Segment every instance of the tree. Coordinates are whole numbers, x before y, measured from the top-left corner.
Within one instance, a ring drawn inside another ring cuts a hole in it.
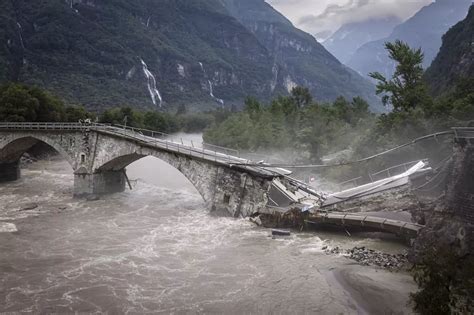
[[[14,122],[36,121],[37,117],[37,112],[39,108],[39,100],[31,95],[27,87],[23,85],[11,83],[0,88],[0,120]]]
[[[260,114],[261,110],[261,106],[257,99],[253,97],[247,97],[245,100],[245,104],[244,109],[249,115],[252,120],[257,120]]]
[[[452,244],[445,244],[435,243],[422,249],[418,254],[418,260],[414,267],[414,279],[420,289],[416,292],[411,294],[411,299],[414,305],[415,311],[420,314],[472,314],[474,299],[474,259],[472,255],[460,255]]]
[[[379,95],[383,94],[382,100],[385,106],[392,105],[394,111],[398,112],[402,111],[407,112],[417,108],[426,109],[430,106],[432,101],[427,92],[427,89],[422,78],[423,74],[422,62],[425,56],[420,49],[411,49],[409,45],[399,40],[392,43],[388,42],[384,44],[389,53],[389,57],[397,63],[396,69],[391,80],[387,80],[382,74],[378,72],[371,73],[368,75],[378,81],[376,93]]]
[[[177,109],[176,115],[179,116],[179,115],[183,115],[187,113],[187,109],[185,104],[180,104]]]
[[[90,119],[94,119],[94,116],[83,107],[81,106],[70,106],[65,109],[66,120],[68,122],[76,122],[76,123],[80,120]]]
[[[65,112],[64,103],[58,98],[45,91],[40,89],[36,87],[28,88],[30,96],[38,100],[38,104],[36,121],[43,122],[57,122],[65,120]]]
[[[340,96],[334,101],[333,106],[334,111],[335,111],[338,118],[345,121],[346,122],[350,122],[351,116],[351,105],[344,97]]]
[[[312,96],[308,88],[299,86],[295,87],[291,90],[291,98],[299,109],[300,108],[307,106],[312,103]]]

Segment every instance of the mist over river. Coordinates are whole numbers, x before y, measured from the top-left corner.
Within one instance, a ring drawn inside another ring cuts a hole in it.
[[[145,158],[129,166],[127,172],[133,183],[133,190],[104,197],[95,201],[76,200],[72,198],[73,177],[71,168],[67,162],[55,159],[33,163],[22,170],[22,177],[18,182],[0,184],[0,312],[50,312],[169,313],[223,313],[227,314],[254,313],[300,314],[305,313],[335,314],[394,313],[409,313],[408,294],[416,289],[410,275],[359,265],[343,256],[324,254],[323,246],[344,247],[364,246],[395,253],[403,250],[404,246],[390,239],[369,239],[365,235],[313,232],[294,233],[289,238],[271,239],[269,230],[257,227],[245,219],[220,218],[209,215],[200,196],[191,184],[176,170],[154,158]]]

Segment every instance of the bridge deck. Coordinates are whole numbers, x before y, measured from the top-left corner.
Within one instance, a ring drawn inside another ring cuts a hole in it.
[[[213,150],[207,149],[203,146],[199,147],[192,142],[186,145],[183,140],[176,142],[169,139],[173,136],[166,134],[149,130],[126,127],[118,127],[106,124],[58,123],[0,123],[0,130],[13,131],[33,131],[37,132],[58,131],[83,131],[92,130],[110,135],[137,142],[142,145],[151,147],[192,157],[228,167],[239,169],[266,178],[272,178],[280,176],[283,174],[287,175],[292,172],[279,168],[261,166],[255,166],[254,162],[226,153],[219,152],[217,148],[229,152],[239,152],[231,149],[217,147]]]
[[[321,224],[321,223],[338,225],[341,226],[353,226],[373,229],[386,232],[412,237],[416,236],[423,226],[414,223],[372,216],[356,214],[332,213],[327,213],[325,214],[319,213],[311,216],[311,219],[306,222],[311,223]]]
[[[420,160],[418,163],[403,173],[380,180],[360,186],[355,187],[350,189],[328,195],[322,206],[323,208],[332,206],[336,204],[355,199],[362,198],[373,195],[388,190],[409,184],[409,177],[416,173],[426,171],[427,163]]]

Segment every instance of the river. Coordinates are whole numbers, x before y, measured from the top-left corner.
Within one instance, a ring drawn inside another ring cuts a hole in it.
[[[72,170],[67,162],[55,159],[33,163],[23,169],[20,181],[0,185],[0,312],[68,313],[72,312],[145,313],[174,313],[178,314],[223,313],[230,314],[253,313],[300,314],[307,313],[330,314],[356,314],[409,313],[408,296],[416,288],[409,274],[391,272],[373,267],[361,266],[343,256],[324,254],[323,246],[342,247],[364,246],[388,252],[400,252],[405,246],[388,238],[367,238],[365,234],[349,236],[341,233],[315,232],[292,233],[291,237],[272,239],[269,230],[256,226],[244,219],[214,217],[209,215],[200,196],[191,184],[176,170],[154,158],[145,158],[129,166],[128,173],[134,184],[133,189],[92,201],[76,200],[71,197],[73,182]]]

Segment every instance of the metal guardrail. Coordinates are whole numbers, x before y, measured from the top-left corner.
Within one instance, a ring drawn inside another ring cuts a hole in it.
[[[404,172],[408,171],[409,168],[417,164],[421,160],[415,160],[417,161],[412,161],[390,167],[375,173],[370,174],[370,172],[368,175],[372,182],[374,181],[374,177],[376,177],[379,175],[386,173],[387,177],[391,177],[394,175],[392,171],[399,168],[403,168]],[[427,162],[427,159],[425,159],[421,161]]]
[[[337,184],[337,186],[342,187],[346,186],[350,184],[353,184],[355,188],[356,187],[359,180],[363,179],[363,178],[361,175],[360,177],[354,178]]]
[[[223,153],[227,153],[228,154],[230,152],[235,154],[232,155],[240,157],[241,154],[239,150],[232,149],[216,145],[211,144],[204,142],[202,142],[202,147],[205,148],[209,148],[210,150],[214,149],[214,151],[219,151]]]
[[[204,158],[217,162],[245,164],[252,162],[247,159],[243,159],[239,157],[240,153],[236,150],[203,143],[197,145],[192,141],[185,140],[179,137],[177,142],[176,137],[172,135],[156,131],[121,125],[116,125],[97,123],[68,123],[30,122],[0,122],[0,130],[60,130],[71,131],[96,130],[110,133],[124,137],[132,138],[136,140],[144,142],[149,145],[153,145],[165,149],[188,155],[195,157]],[[228,154],[232,152],[237,154],[235,155]]]
[[[474,139],[474,127],[453,127],[452,130],[453,130],[455,134],[455,138],[468,139]]]
[[[420,161],[418,160],[415,161],[407,162],[402,164],[396,165],[377,172],[375,173],[368,173],[368,177],[370,180],[370,182],[374,182],[378,180],[391,177],[398,174],[396,174],[392,171],[403,167],[403,171],[407,172],[409,168],[413,166]],[[362,176],[355,178],[336,184],[341,188],[346,187],[350,185],[351,184],[355,187],[357,187],[358,183],[358,181],[364,178]],[[387,175],[379,178],[376,178],[383,174]],[[425,158],[424,162],[428,162]]]
[[[109,127],[111,125],[94,123],[89,124],[77,123],[60,123],[38,122],[27,122],[23,123],[13,122],[0,122],[0,129],[7,130],[80,130],[94,128],[99,128],[101,129]]]

